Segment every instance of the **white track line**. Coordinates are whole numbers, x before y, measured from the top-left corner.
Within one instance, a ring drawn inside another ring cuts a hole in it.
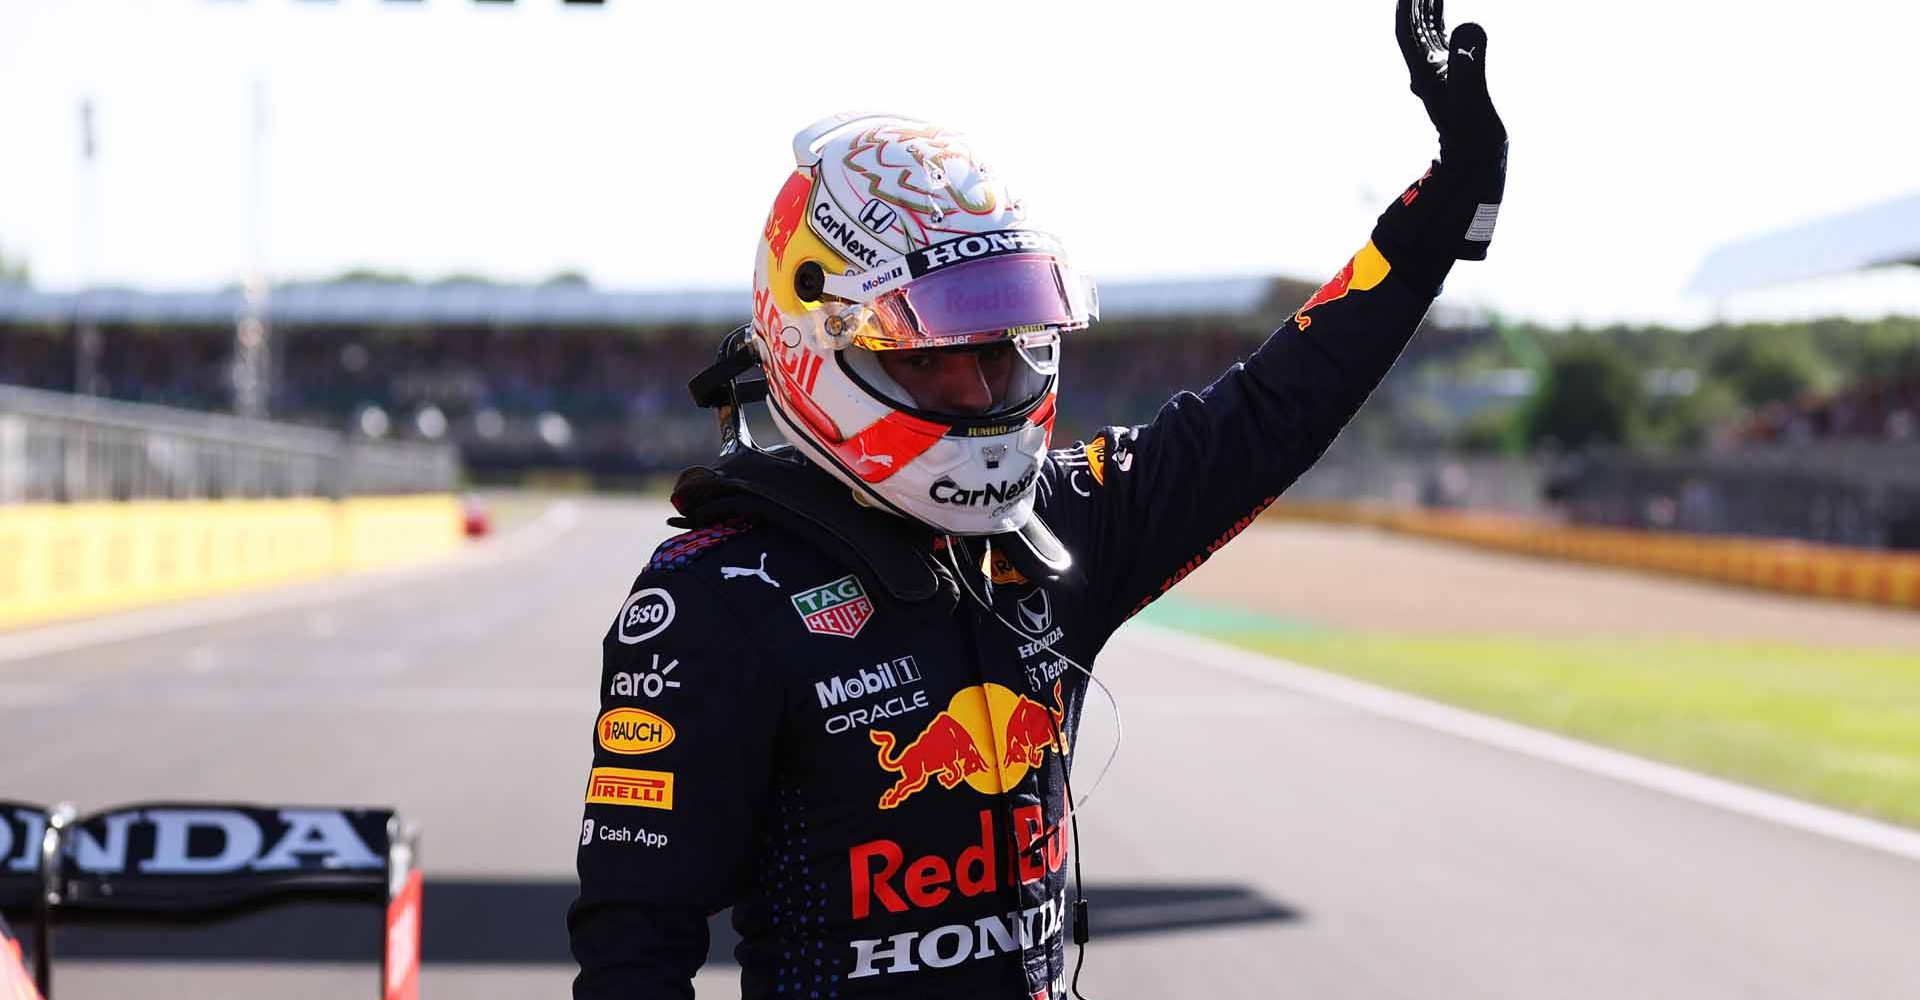
[[[1256,653],[1211,639],[1160,626],[1134,622],[1125,630],[1131,644],[1226,672],[1379,715],[1789,827],[1920,861],[1920,832],[1760,790],[1343,677],[1277,657]]]
[[[324,605],[453,570],[468,569],[527,556],[578,524],[580,515],[576,504],[565,500],[549,506],[535,521],[480,545],[423,562],[338,576],[321,577],[171,604],[161,604],[0,634],[0,664],[311,606]]]

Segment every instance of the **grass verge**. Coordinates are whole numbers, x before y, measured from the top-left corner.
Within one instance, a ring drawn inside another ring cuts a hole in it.
[[[1312,629],[1299,623],[1169,598],[1145,613],[1147,620],[1208,635],[1220,640],[1440,701],[1920,829],[1920,652],[1685,640],[1580,638],[1559,640],[1500,636],[1358,633]]]

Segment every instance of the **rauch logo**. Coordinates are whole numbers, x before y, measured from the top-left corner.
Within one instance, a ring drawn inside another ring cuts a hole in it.
[[[601,714],[596,726],[599,745],[604,749],[616,754],[635,755],[650,753],[664,748],[673,741],[675,734],[673,726],[660,716],[644,709],[629,707],[618,707]]]

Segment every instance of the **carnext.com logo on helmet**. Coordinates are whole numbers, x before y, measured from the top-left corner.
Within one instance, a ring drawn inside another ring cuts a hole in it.
[[[982,258],[1019,253],[1050,253],[1058,255],[1061,251],[1059,242],[1049,234],[1032,230],[1007,230],[962,237],[918,251],[909,258],[916,275],[922,275],[956,263]]]
[[[1029,468],[1019,479],[990,484],[978,489],[966,489],[944,475],[929,487],[929,496],[934,502],[962,507],[973,507],[991,504],[1001,504],[1020,498],[1031,488],[1036,478],[1037,466]]]

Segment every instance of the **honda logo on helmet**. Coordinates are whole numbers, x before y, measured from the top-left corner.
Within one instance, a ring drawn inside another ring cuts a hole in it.
[[[1017,253],[1061,253],[1060,245],[1054,237],[1042,232],[1031,230],[1009,230],[962,237],[915,252],[910,258],[914,274],[918,276],[964,261]]]
[[[870,231],[878,234],[883,233],[893,225],[897,217],[897,213],[881,201],[874,200],[868,202],[860,213],[858,218],[861,225]]]

